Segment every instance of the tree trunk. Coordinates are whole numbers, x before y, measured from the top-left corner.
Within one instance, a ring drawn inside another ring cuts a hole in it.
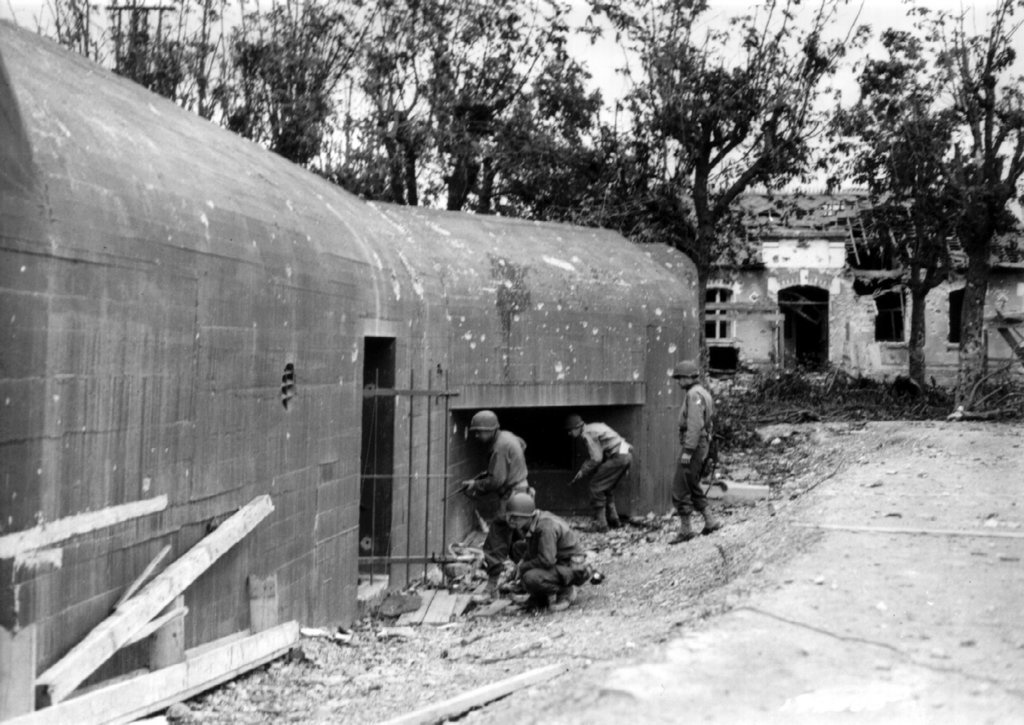
[[[926,359],[924,348],[926,337],[926,327],[925,304],[929,288],[914,283],[911,287],[911,309],[910,332],[908,347],[908,374],[911,379],[924,389],[926,385]]]
[[[987,343],[984,324],[984,312],[989,270],[988,250],[986,246],[982,250],[969,252],[967,273],[961,317],[961,335],[959,351],[959,366],[956,396],[956,404],[969,408],[973,403],[973,392],[976,385],[985,374],[987,355]]]

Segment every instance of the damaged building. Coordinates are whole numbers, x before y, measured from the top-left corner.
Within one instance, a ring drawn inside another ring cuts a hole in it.
[[[176,570],[180,606],[160,615],[180,623],[181,646],[191,648],[257,628],[253,591],[263,592],[260,622],[347,623],[358,615],[358,587],[372,573],[401,588],[475,526],[474,504],[458,493],[458,483],[485,468],[485,457],[466,432],[472,412],[487,407],[527,442],[526,454],[540,507],[569,512],[586,505],[584,489],[564,486],[578,462],[561,423],[569,410],[613,426],[637,447],[636,465],[618,500],[626,513],[668,510],[679,394],[668,375],[676,359],[696,354],[698,312],[692,263],[664,249],[672,269],[613,232],[368,203],[43,39],[0,22],[0,233],[4,403],[0,461],[0,662],[7,715],[33,707],[27,692],[44,683],[53,703],[86,684],[147,665],[146,627],[110,638],[80,658],[78,648],[113,611],[122,613],[135,585],[193,556]]]
[[[864,243],[870,232],[864,228],[863,213],[869,206],[865,193],[842,193],[773,197],[751,194],[741,198],[745,237],[737,240],[740,263],[718,266],[707,284],[705,329],[711,370],[725,373],[743,369],[823,369],[833,365],[853,375],[890,379],[907,374],[911,295],[902,282],[898,267],[878,252],[879,246]],[[988,355],[993,369],[1015,359],[1011,341],[1021,339],[1013,326],[1024,318],[1024,263],[1006,256],[993,259],[986,304]],[[958,368],[960,324],[964,279],[955,272],[927,295],[925,354],[930,377],[943,384],[953,383]],[[954,264],[966,258],[953,249]]]

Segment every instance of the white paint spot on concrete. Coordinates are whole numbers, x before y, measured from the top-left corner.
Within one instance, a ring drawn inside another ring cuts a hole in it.
[[[285,270],[285,276],[289,279],[292,277],[293,271],[291,267],[286,265]]]
[[[655,308],[654,312],[656,316],[662,316],[663,312],[661,308]]]
[[[594,335],[598,335],[600,331],[599,328],[596,327],[591,330],[593,336]]]
[[[55,403],[59,403],[60,399],[60,395],[55,393],[52,397],[53,402]]]
[[[475,342],[471,342],[469,346],[471,348],[469,349],[475,350],[477,346],[477,343]]]
[[[144,493],[148,493],[150,490],[152,481],[149,476],[143,477],[141,486]]]
[[[205,213],[200,213],[200,220],[204,227],[208,239],[209,237],[209,221]]]
[[[23,273],[25,272],[27,268],[26,265],[22,265],[20,268],[20,272]]]
[[[544,303],[542,302],[538,303],[537,302],[536,308],[538,311],[543,309],[544,307]]]
[[[674,354],[676,352],[677,348],[676,344],[674,343],[670,343],[667,349],[670,354]]]
[[[15,567],[35,570],[42,568],[62,568],[62,560],[63,548],[57,546],[56,548],[32,550],[22,553],[18,553],[15,557]]]
[[[462,336],[467,340],[472,340],[473,336],[473,332],[467,332]]]
[[[576,272],[576,269],[572,263],[556,258],[543,255],[542,259],[545,263],[565,271]]]
[[[637,369],[632,372],[632,377],[634,381],[638,381],[640,378],[640,373]]]
[[[162,115],[158,109],[151,103],[149,103],[147,108],[151,111],[150,112],[157,116],[161,116]]]
[[[286,199],[285,204],[289,211],[294,213],[294,206],[290,199]]]
[[[352,363],[356,363],[359,358],[359,349],[357,344],[353,344],[352,352],[350,358]]]
[[[211,209],[215,209],[215,205],[213,201],[211,200],[207,200],[206,205],[207,207]]]

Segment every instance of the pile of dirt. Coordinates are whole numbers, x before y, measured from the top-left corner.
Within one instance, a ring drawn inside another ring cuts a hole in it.
[[[676,546],[668,545],[678,523],[669,512],[634,512],[630,525],[604,535],[581,531],[583,543],[593,564],[606,576],[603,584],[582,586],[577,603],[564,613],[520,614],[512,606],[490,617],[475,617],[472,609],[448,625],[395,629],[395,617],[370,616],[357,623],[349,636],[304,638],[293,655],[237,679],[178,708],[173,716],[180,722],[225,723],[320,722],[376,723],[556,661],[581,668],[648,652],[692,622],[729,609],[751,587],[761,586],[756,575],[767,563],[800,551],[817,536],[812,530],[786,526],[801,504],[800,495],[827,480],[846,462],[869,453],[870,441],[855,435],[862,424],[820,424],[809,426],[781,426],[761,431],[751,447],[724,456],[716,474],[721,480],[770,485],[770,499],[719,504],[727,527],[714,535]],[[586,520],[573,521],[583,530]]]

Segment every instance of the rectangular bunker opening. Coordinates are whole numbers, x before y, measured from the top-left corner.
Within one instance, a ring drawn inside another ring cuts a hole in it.
[[[642,405],[619,406],[569,406],[491,408],[497,415],[502,429],[513,433],[526,440],[526,456],[530,484],[535,488],[538,507],[565,516],[590,516],[590,509],[587,483],[583,481],[570,487],[571,478],[587,456],[584,442],[569,437],[564,425],[567,416],[577,412],[587,423],[604,422],[635,446],[642,423]],[[453,443],[453,461],[460,461],[465,469],[456,476],[467,478],[485,470],[487,462],[486,451],[467,434],[458,436]],[[616,487],[616,502],[621,514],[630,515],[631,494],[638,477],[634,471]],[[452,410],[453,422],[457,431],[467,431],[472,416],[477,410]]]

